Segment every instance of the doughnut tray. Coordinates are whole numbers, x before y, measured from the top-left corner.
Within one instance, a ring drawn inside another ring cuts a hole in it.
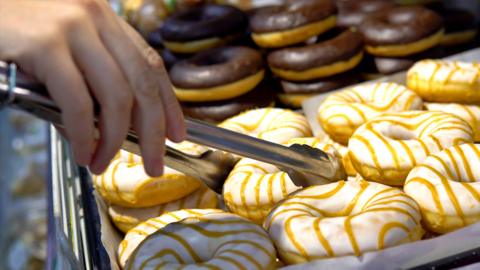
[[[111,223],[108,217],[105,203],[93,190],[91,176],[86,169],[77,167],[73,161],[71,152],[68,145],[52,126],[50,130],[49,149],[50,182],[48,203],[49,207],[49,234],[48,245],[49,255],[48,269],[80,269],[84,270],[97,269],[120,269],[116,261],[115,251],[121,239],[120,235]],[[369,252],[360,257],[352,256],[328,259],[282,268],[286,270],[335,269],[450,269],[460,267],[467,269],[480,269],[480,222],[457,231],[438,237],[386,249],[379,252]],[[324,97],[318,96],[306,101],[303,109],[310,120],[313,112]],[[480,60],[480,47],[473,50],[448,58],[452,60],[466,59],[470,61],[475,60]],[[405,77],[405,73],[400,73],[381,80],[395,81],[400,82]],[[314,126],[314,130],[318,135],[321,131],[318,126]]]

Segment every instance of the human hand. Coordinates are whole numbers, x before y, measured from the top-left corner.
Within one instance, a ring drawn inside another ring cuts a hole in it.
[[[66,135],[72,146],[76,161],[82,165],[88,165],[93,173],[101,173],[105,169],[120,147],[129,128],[133,127],[140,139],[140,146],[147,173],[153,176],[162,175],[165,135],[174,142],[183,140],[185,133],[183,115],[174,94],[166,71],[158,54],[143,41],[141,37],[113,12],[106,1],[98,0],[48,0],[44,1],[32,0],[0,0],[0,59],[15,62],[25,72],[34,77],[46,85],[52,98],[61,109]],[[99,125],[99,138],[95,140],[94,111],[94,98],[100,106]]]

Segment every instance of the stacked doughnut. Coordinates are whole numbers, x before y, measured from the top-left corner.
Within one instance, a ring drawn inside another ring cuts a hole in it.
[[[371,79],[373,74],[385,75],[408,69],[417,60],[428,58],[437,58],[442,57],[442,53],[438,47],[444,35],[444,25],[442,17],[433,11],[424,7],[418,6],[410,6],[406,7],[395,7],[385,8],[371,14],[361,22],[357,29],[362,33],[366,45],[365,49],[369,56],[365,60],[366,78]]]
[[[271,71],[279,79],[281,86],[281,91],[278,95],[278,100],[284,105],[295,108],[300,107],[303,100],[316,94],[327,92],[357,82],[357,78],[354,73],[347,73],[359,64],[363,56],[363,46],[361,34],[348,30],[342,30],[335,28],[336,22],[336,8],[334,2],[330,0],[307,0],[295,1],[287,1],[282,5],[257,9],[250,17],[250,27],[252,31],[252,38],[258,46],[272,50],[267,54],[267,61]]]
[[[164,213],[187,208],[217,208],[217,197],[215,193],[209,189],[203,186],[199,180],[195,178],[166,167],[163,176],[154,178],[147,175],[144,170],[141,158],[131,153],[121,150],[120,152],[102,175],[94,176],[93,181],[95,188],[99,195],[109,203],[109,214],[113,222],[120,231],[125,232],[142,222],[150,218],[156,217]],[[200,154],[206,150],[201,147],[188,143],[183,143],[174,147],[189,154]]]

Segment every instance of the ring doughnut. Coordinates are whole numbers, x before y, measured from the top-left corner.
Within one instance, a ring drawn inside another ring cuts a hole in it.
[[[421,7],[396,7],[378,12],[365,19],[359,27],[360,32],[363,34],[366,45],[365,50],[372,55],[397,57],[410,55],[424,51],[440,43],[443,35],[443,22],[441,17],[431,10]]]
[[[157,177],[149,177],[144,170],[140,157],[122,150],[119,155],[111,163],[103,174],[93,177],[93,181],[95,188],[103,198],[113,204],[121,206],[134,208],[149,207],[180,199],[191,193],[200,187],[201,183],[198,179],[183,174],[165,166],[163,176]]]
[[[357,173],[350,159],[348,147],[339,143],[338,143],[333,140],[328,136],[327,136],[321,141],[327,145],[331,145],[340,155],[342,159],[342,163],[346,173],[349,176],[355,176],[358,174]],[[324,149],[321,150],[328,151],[328,148]]]
[[[424,161],[427,156],[454,145],[473,142],[473,133],[469,124],[462,119],[451,114],[440,112],[414,111],[407,111],[398,113],[386,113],[366,123],[357,129],[349,141],[348,145],[350,158],[355,169],[365,180],[378,182],[394,186],[402,186],[411,169]]]
[[[112,221],[119,230],[126,233],[129,230],[138,225],[138,224],[151,218],[159,216],[165,213],[183,209],[203,209],[216,208],[218,203],[216,194],[206,187],[201,187],[192,193],[187,195],[184,197],[177,200],[150,207],[142,208],[131,208],[114,205],[111,205],[108,210],[109,215]]]
[[[395,112],[411,110],[418,110],[422,108],[422,99],[412,91],[403,86],[393,83],[380,82],[382,83],[372,83],[355,86],[330,95],[326,99],[320,106],[318,112],[318,120],[324,130],[333,140],[342,144],[347,145],[349,139],[355,130],[361,125],[371,119],[385,112]]]
[[[420,240],[424,232],[420,224],[421,216],[418,206],[413,199],[398,189],[389,187],[378,183],[363,181],[339,181],[339,182],[305,188],[292,194],[288,198],[277,205],[269,214],[264,225],[273,240],[281,259],[288,264],[296,264],[323,258],[353,255],[358,256],[366,252],[379,250],[405,243]]]
[[[365,18],[369,17],[372,13],[385,10],[385,9],[392,8],[394,5],[393,1],[377,0],[358,0],[356,1],[337,1],[338,14],[337,21],[337,26],[345,28],[356,28],[362,23]]]
[[[235,36],[244,32],[248,23],[246,16],[243,12],[234,7],[230,6],[208,4],[189,9],[173,14],[166,19],[160,31],[164,46],[174,53],[196,53],[204,50],[223,45],[234,38]]]
[[[466,105],[451,103],[443,104],[445,103],[423,103],[428,111],[440,111],[453,114],[461,118],[469,123],[474,133],[474,142],[480,142],[480,106],[476,105]]]
[[[238,97],[226,100],[207,102],[185,102],[181,103],[182,109],[185,115],[197,119],[217,124],[218,123],[235,116],[245,111],[260,108],[269,107],[275,104],[276,84],[273,80],[265,79],[252,90]]]
[[[332,0],[287,0],[284,5],[280,5],[260,8],[250,16],[250,27],[252,31],[252,38],[258,46],[268,48],[276,48],[299,43],[327,31],[335,26],[336,20],[336,9]]]
[[[132,229],[127,232],[124,238],[120,244],[118,250],[118,260],[121,266],[125,268],[125,264],[131,254],[144,239],[158,230],[162,228],[171,223],[179,221],[188,217],[192,217],[203,216],[207,214],[216,213],[222,213],[223,211],[219,209],[184,209],[180,210],[166,213],[150,219],[137,225]]]
[[[303,101],[316,95],[321,94],[341,88],[346,86],[356,84],[359,80],[359,76],[354,72],[348,72],[340,74],[329,77],[309,81],[295,82],[283,80],[281,82],[282,92],[278,94],[278,98],[281,103],[292,108],[300,108]]]
[[[217,269],[225,269],[240,268],[248,270],[252,269],[275,269],[276,263],[276,254],[275,249],[267,233],[258,225],[231,213],[211,213],[202,216],[192,217],[171,223],[147,237],[135,250],[127,261],[125,269],[175,269],[184,267],[192,269],[204,268]]]
[[[280,78],[292,81],[303,81],[326,77],[347,71],[359,64],[363,56],[363,47],[362,36],[358,33],[350,30],[346,30],[332,38],[315,44],[299,47],[281,49],[273,52],[268,55],[268,63],[272,72]]]
[[[415,167],[408,176],[404,188],[405,192],[409,195],[419,204],[422,214],[424,223],[427,229],[437,233],[446,233],[479,221],[480,217],[480,144],[463,144],[451,147],[428,157],[423,163]]]
[[[299,189],[292,181],[286,172],[283,172],[273,165],[247,158],[242,158],[235,166],[229,175],[225,182],[223,192],[224,201],[229,210],[234,213],[249,219],[259,224],[263,222],[268,213],[275,203],[287,197],[287,195]],[[340,157],[332,145],[323,143],[318,138],[296,138],[289,141],[288,144],[305,144],[324,151],[332,155]]]
[[[251,48],[240,46],[232,46],[213,49],[200,53],[189,59],[177,63],[169,70],[170,78],[173,84],[176,95],[179,100],[185,102],[195,102],[216,101],[229,99],[240,96],[252,90],[261,82],[264,77],[263,59],[259,52]]]
[[[275,108],[261,108],[263,109],[258,109],[247,111],[237,116],[228,119],[219,124],[220,127],[268,141],[282,144],[293,138],[308,137],[312,136],[311,129],[305,116],[290,110]]]
[[[440,102],[444,103],[448,102],[461,103],[480,103],[480,63],[451,62],[440,60],[424,60],[416,63],[407,73],[407,86],[419,94],[424,100],[432,102]]]
[[[475,15],[467,10],[457,9],[444,9],[439,12],[445,20],[445,33],[441,41],[441,46],[454,46],[467,43],[474,40],[476,35],[478,31],[475,22]]]

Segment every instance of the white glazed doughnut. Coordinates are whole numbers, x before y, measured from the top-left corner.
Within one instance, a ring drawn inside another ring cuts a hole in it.
[[[419,96],[412,91],[401,85],[394,83],[381,82],[377,83],[361,84],[333,94],[327,97],[325,101],[320,106],[318,110],[318,120],[325,131],[333,140],[347,146],[348,140],[356,129],[361,125],[369,120],[386,112],[398,112],[412,110],[418,110],[422,108],[422,101]]]
[[[118,156],[114,159],[103,174],[98,176],[93,177],[95,188],[103,198],[112,203],[121,206],[137,208],[144,207],[149,207],[179,199],[191,193],[201,186],[201,182],[197,179],[164,166],[164,174],[160,177],[149,177],[144,170],[140,157],[122,150]]]
[[[223,195],[225,203],[231,212],[247,218],[259,224],[261,224],[268,213],[275,203],[285,198],[290,193],[299,189],[292,181],[286,172],[281,171],[273,165],[247,158],[244,158],[239,161],[231,172],[224,184]],[[332,145],[326,144],[315,138],[299,138],[290,140],[288,144],[305,144],[325,151],[340,158],[340,157]]]
[[[480,103],[480,63],[455,62],[451,62],[440,60],[424,60],[418,62],[407,71],[407,86],[419,94],[426,101],[436,102],[475,103]]]
[[[480,221],[480,144],[463,144],[451,147],[428,157],[423,163],[414,168],[408,176],[404,188],[405,192],[411,196],[419,205],[421,209],[424,223],[429,230],[438,233],[446,233],[476,222]]]
[[[206,209],[217,208],[218,201],[217,200],[217,195],[213,191],[206,187],[200,187],[200,188],[184,197],[177,200],[155,206],[143,208],[131,208],[114,205],[109,206],[109,216],[118,229],[119,229],[123,232],[126,232],[140,223],[151,218],[157,217],[165,213],[183,209]]]
[[[131,255],[127,261],[125,269],[129,270],[136,269],[148,270],[153,269],[226,269],[264,270],[274,269],[276,265],[276,254],[275,249],[268,235],[263,228],[239,216],[229,213],[212,213],[197,217],[187,218],[177,222],[171,223],[147,237]]]
[[[217,209],[185,209],[167,213],[157,217],[149,219],[146,221],[139,224],[132,229],[128,231],[124,238],[120,244],[118,250],[118,260],[121,266],[124,267],[127,260],[131,254],[144,239],[148,236],[160,229],[173,222],[176,222],[188,217],[193,217],[202,216],[206,214],[217,213],[221,213],[224,211]]]
[[[474,141],[480,142],[480,106],[476,105],[467,105],[452,103],[446,103],[448,104],[440,103],[424,103],[425,107],[430,111],[442,111],[448,113],[454,114],[454,115],[458,116],[468,122],[471,126],[473,130],[474,134]]]
[[[237,116],[230,118],[219,124],[220,127],[276,143],[286,143],[289,139],[303,137],[311,136],[311,129],[305,116],[290,110],[275,108],[264,108],[247,111]]]
[[[349,152],[352,163],[358,173],[366,180],[384,183],[389,185],[402,186],[408,174],[412,168],[424,161],[427,156],[454,145],[472,142],[473,133],[469,124],[458,117],[451,114],[440,112],[414,111],[384,114],[359,127],[349,141]]]
[[[341,156],[343,165],[346,172],[348,176],[355,176],[357,173],[351,162],[350,158],[349,153],[348,147],[342,144],[338,143],[334,141],[327,135],[323,138],[323,141],[326,145],[330,145],[334,147],[338,152]],[[324,150],[328,150],[326,149],[321,149]]]
[[[325,185],[309,187],[294,193],[275,207],[268,216],[264,226],[268,231],[274,242],[281,259],[288,264],[301,263],[322,258],[352,255],[358,256],[369,251],[373,251],[413,241],[419,240],[424,233],[420,223],[421,217],[420,210],[414,200],[398,189],[373,182],[361,181],[340,181]]]

